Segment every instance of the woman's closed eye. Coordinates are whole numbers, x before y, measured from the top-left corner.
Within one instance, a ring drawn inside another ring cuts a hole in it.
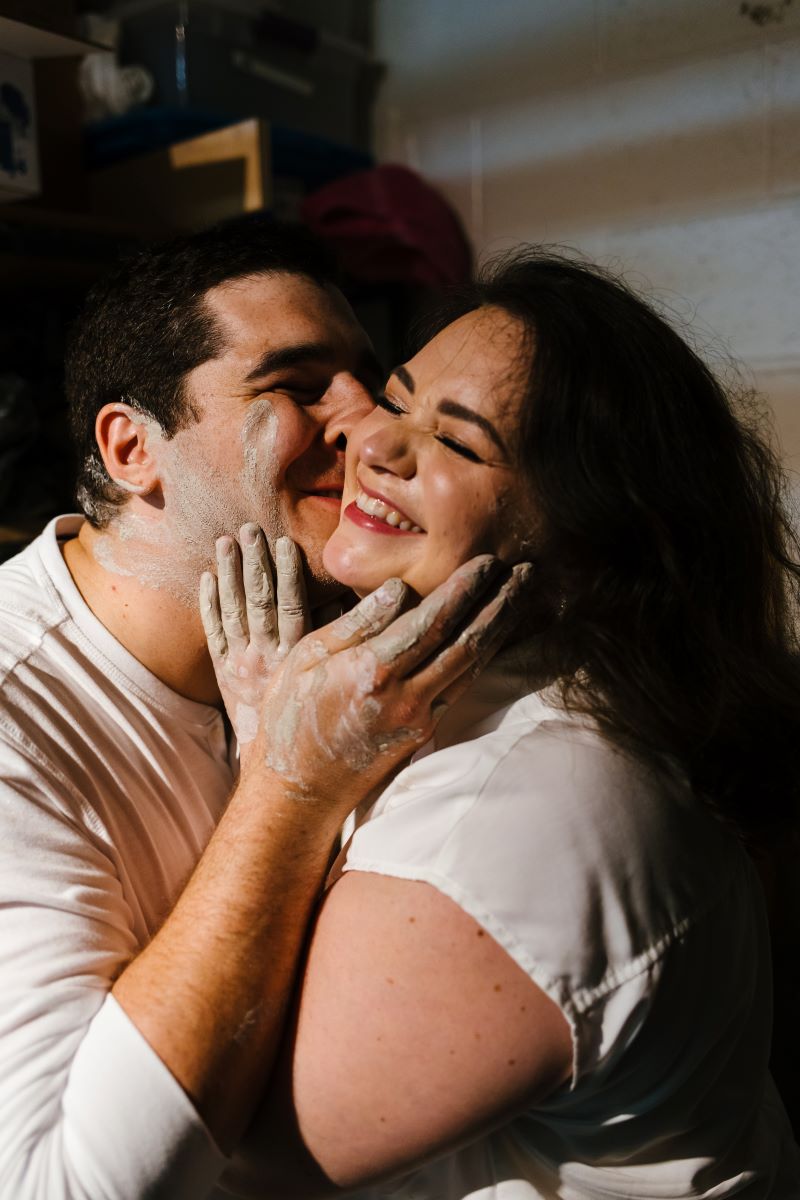
[[[376,405],[395,415],[399,415],[403,414],[407,411],[390,398],[385,393],[379,392],[374,395]]]
[[[448,435],[442,434],[436,434],[437,440],[443,445],[471,461],[476,463],[480,463],[484,461],[481,456],[471,449]]]
[[[472,462],[480,463],[485,460],[476,452],[448,434],[436,433],[436,438],[442,445]],[[395,416],[407,415],[407,410],[394,400],[384,393],[379,393],[374,396],[376,405]]]

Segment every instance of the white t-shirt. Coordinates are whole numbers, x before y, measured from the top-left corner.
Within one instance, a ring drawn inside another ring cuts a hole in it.
[[[89,611],[65,566],[57,540],[76,532],[81,518],[59,518],[27,549],[0,568],[0,1200],[195,1200],[208,1194],[225,1164],[185,1093],[108,992],[116,974],[150,937],[173,905],[213,831],[233,785],[236,765],[219,711],[176,695],[133,658]]]
[[[572,1082],[501,1130],[375,1193],[398,1200],[458,1200],[490,1195],[501,1200],[663,1200],[740,1195],[752,1200],[796,1200],[800,1195],[800,1155],[768,1073],[771,1001],[767,934],[757,878],[745,853],[678,780],[657,776],[611,748],[587,723],[571,719],[528,690],[519,656],[507,653],[446,716],[433,741],[400,773],[353,835],[343,868],[425,881],[443,892],[480,923],[564,1013],[573,1034],[574,1066]]]

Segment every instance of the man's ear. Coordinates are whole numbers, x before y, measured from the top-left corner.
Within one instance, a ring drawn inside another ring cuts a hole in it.
[[[152,423],[143,419],[142,414],[127,404],[121,403],[110,403],[102,407],[97,416],[95,427],[96,441],[106,469],[113,482],[125,490],[144,496],[153,493],[161,483],[153,444]]]

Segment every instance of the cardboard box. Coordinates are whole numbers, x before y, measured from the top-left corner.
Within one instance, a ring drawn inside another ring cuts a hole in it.
[[[93,212],[101,216],[134,222],[145,218],[168,229],[185,230],[201,228],[217,221],[268,207],[271,200],[271,182],[269,128],[267,122],[251,119],[89,173],[90,206]]]

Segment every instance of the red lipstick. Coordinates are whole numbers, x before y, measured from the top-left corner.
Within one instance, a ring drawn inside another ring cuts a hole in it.
[[[372,532],[391,535],[406,536],[417,536],[410,530],[403,530],[363,511],[358,506],[354,500],[344,509],[344,515],[355,524]]]

